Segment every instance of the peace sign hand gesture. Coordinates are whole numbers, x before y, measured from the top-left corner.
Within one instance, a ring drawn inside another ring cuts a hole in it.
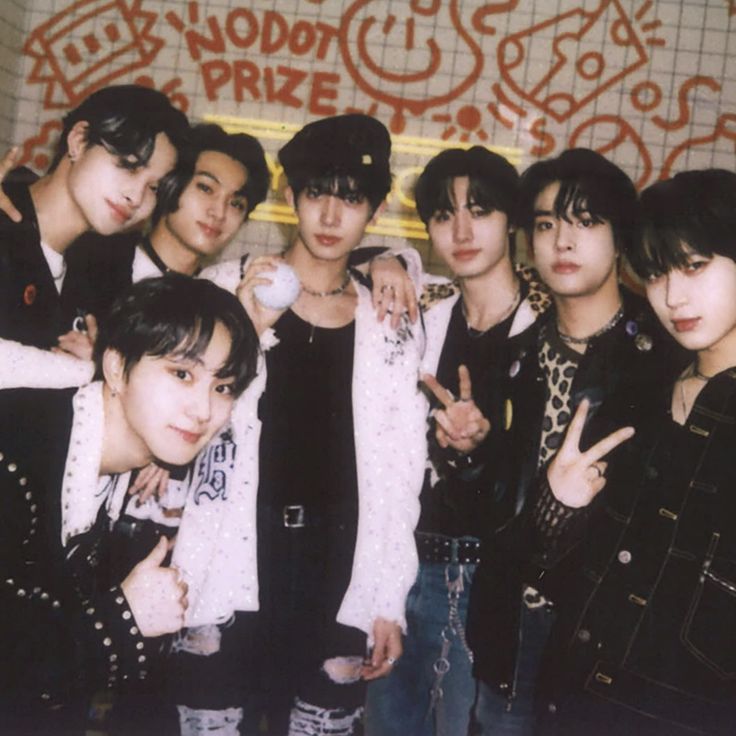
[[[470,453],[482,443],[490,431],[490,423],[472,399],[472,386],[469,372],[466,366],[462,365],[458,367],[459,387],[459,398],[455,398],[451,392],[440,384],[434,376],[428,374],[422,375],[422,381],[445,408],[435,410],[433,414],[436,421],[436,439],[441,448],[451,447],[464,454]]]
[[[602,459],[616,447],[632,437],[635,432],[634,427],[623,427],[610,434],[583,453],[579,448],[580,440],[589,409],[589,402],[586,398],[579,405],[570,423],[564,440],[547,471],[548,482],[555,498],[567,507],[576,508],[586,507],[604,487],[606,483],[605,472],[608,464]]]

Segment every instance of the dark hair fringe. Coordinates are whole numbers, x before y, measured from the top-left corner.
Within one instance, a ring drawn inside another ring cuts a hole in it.
[[[417,180],[414,193],[417,211],[421,220],[427,225],[434,214],[439,211],[454,211],[457,204],[452,197],[452,183],[455,178],[465,176],[469,178],[468,198],[471,202],[488,211],[500,211],[511,217],[515,204],[519,179],[517,171],[505,158],[480,146],[475,146],[468,149],[453,148],[445,150],[429,161]]]
[[[254,328],[237,298],[206,279],[197,279],[169,272],[163,277],[143,280],[133,285],[115,301],[107,318],[102,325],[95,345],[94,356],[98,378],[102,378],[102,357],[107,349],[117,350],[123,358],[126,376],[144,356],[158,357],[171,356],[197,358],[207,349],[217,324],[221,323],[230,335],[231,345],[228,357],[217,373],[218,378],[234,378],[233,392],[236,396],[244,391],[256,374],[259,349],[259,340]]]
[[[669,180],[656,182],[641,193],[642,241],[626,255],[634,271],[643,279],[658,276],[671,270],[684,267],[688,262],[690,253],[694,252],[709,258],[715,255],[722,255],[736,262],[736,173],[721,169],[706,169],[679,173]]]
[[[355,195],[367,199],[372,212],[376,211],[390,191],[392,182],[390,173],[381,174],[366,174],[362,172],[353,172],[341,167],[336,167],[318,176],[312,176],[304,171],[293,172],[288,178],[288,183],[292,190],[296,201],[303,190],[313,188],[321,194],[331,194],[343,199],[351,195]]]
[[[215,151],[223,153],[242,164],[247,172],[246,183],[238,194],[245,197],[247,205],[246,219],[256,206],[266,199],[271,178],[263,148],[256,138],[247,134],[229,134],[217,124],[201,124],[193,127],[185,145],[182,149],[176,166],[160,183],[157,195],[157,203],[152,216],[152,224],[156,224],[165,215],[177,211],[181,195],[193,178],[198,157],[205,151]]]
[[[625,172],[600,154],[590,149],[578,148],[564,151],[560,156],[532,164],[521,177],[518,201],[514,218],[516,225],[524,229],[531,238],[535,215],[535,201],[540,192],[554,182],[560,182],[560,188],[555,198],[553,213],[556,217],[568,219],[570,211],[576,218],[585,212],[596,222],[606,221],[611,224],[616,248],[622,252],[627,252],[638,240],[640,235],[637,193],[633,183]]]
[[[120,85],[106,87],[92,94],[63,118],[63,129],[48,171],[53,171],[68,151],[67,138],[74,125],[81,121],[87,122],[86,140],[88,145],[102,145],[112,154],[119,157],[123,163],[133,169],[146,165],[154,152],[156,135],[163,132],[177,149],[181,149],[189,130],[189,124],[185,115],[173,106],[167,96],[155,90],[137,85]]]

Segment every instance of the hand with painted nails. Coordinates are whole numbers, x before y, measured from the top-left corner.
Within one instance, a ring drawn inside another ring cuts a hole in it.
[[[443,408],[434,410],[433,415],[436,422],[435,436],[440,447],[445,448],[450,447],[463,454],[469,454],[484,441],[491,429],[490,423],[472,399],[472,388],[470,375],[466,366],[462,365],[458,367],[459,389],[459,398],[455,397],[451,392],[440,384],[434,376],[428,374],[422,375],[422,381],[441,404]]]
[[[391,314],[390,323],[393,329],[399,328],[402,313],[406,312],[412,324],[418,319],[418,304],[414,285],[406,270],[396,257],[383,255],[373,259],[370,263],[370,275],[373,286],[372,291],[372,297],[373,305],[376,310],[378,322],[382,322],[387,314]]]

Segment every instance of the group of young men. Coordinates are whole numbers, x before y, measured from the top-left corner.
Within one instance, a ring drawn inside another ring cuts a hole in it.
[[[118,689],[108,727],[113,732],[332,734],[418,734],[725,733],[735,709],[731,660],[707,643],[708,631],[733,619],[732,537],[720,482],[730,476],[722,461],[709,476],[692,444],[717,433],[687,419],[698,393],[714,374],[701,364],[736,322],[696,342],[707,309],[672,320],[669,287],[659,299],[656,284],[693,271],[693,254],[732,262],[734,180],[708,171],[669,190],[655,184],[640,201],[629,176],[599,154],[579,148],[532,165],[521,177],[507,160],[482,147],[444,150],[428,163],[415,184],[416,209],[453,280],[426,275],[414,250],[357,249],[391,189],[390,137],[383,124],[366,115],[344,115],[308,123],[278,152],[298,224],[284,254],[205,264],[221,253],[268,191],[269,173],[260,143],[209,124],[193,126],[157,92],[126,85],[99,91],[66,117],[57,155],[44,177],[13,171],[3,188],[18,212],[0,220],[0,409],[15,422],[0,433],[3,652],[0,711],[20,733],[82,731],[92,693],[108,684]],[[285,261],[302,283],[296,302],[282,310],[264,306],[255,295]],[[693,510],[667,501],[670,480],[696,476],[703,499]],[[654,308],[621,284],[623,255],[644,278]],[[665,449],[684,447],[675,470],[651,464],[662,436],[678,435]],[[523,231],[536,270],[514,263],[516,231]],[[691,433],[683,440],[663,419],[664,391],[673,391],[671,419]],[[701,413],[728,429],[731,413],[722,405]],[[236,295],[245,327],[232,314],[233,302],[209,281]],[[101,383],[102,404],[90,394],[92,373]],[[39,642],[37,627],[52,620],[52,636]],[[694,568],[678,579],[671,560]],[[692,365],[678,343],[701,356]],[[79,470],[78,455],[95,458]],[[657,504],[643,492],[656,486]]]

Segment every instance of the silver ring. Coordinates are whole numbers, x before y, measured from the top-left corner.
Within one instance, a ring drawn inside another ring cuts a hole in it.
[[[386,658],[387,663],[391,666],[393,666],[396,662],[397,661],[395,657],[390,656]]]

